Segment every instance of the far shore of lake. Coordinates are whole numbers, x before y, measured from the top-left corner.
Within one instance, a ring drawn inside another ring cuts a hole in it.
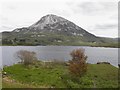
[[[98,45],[72,45],[75,46],[82,46],[93,47],[97,47],[110,48],[120,48],[120,46],[119,45],[111,46]],[[73,46],[71,45],[0,45],[1,46]]]

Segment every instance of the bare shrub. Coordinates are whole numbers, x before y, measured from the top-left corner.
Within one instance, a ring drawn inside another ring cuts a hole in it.
[[[22,64],[27,65],[33,64],[36,59],[37,61],[36,54],[35,52],[32,52],[24,50],[21,50],[17,52],[17,56],[21,61]]]
[[[72,51],[70,54],[72,56],[72,60],[69,61],[69,69],[70,73],[76,76],[80,76],[84,75],[87,70],[87,62],[86,64],[87,56],[85,54],[85,50],[81,48],[82,49],[77,49]]]

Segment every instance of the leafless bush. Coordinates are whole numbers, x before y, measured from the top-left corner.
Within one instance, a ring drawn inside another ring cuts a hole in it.
[[[85,75],[85,73],[87,70],[87,62],[86,64],[87,56],[85,54],[85,50],[81,48],[82,49],[77,49],[72,51],[70,54],[72,56],[72,60],[69,61],[69,69],[70,73],[71,73],[77,76],[82,76],[84,73]]]
[[[17,56],[21,61],[22,64],[27,65],[33,64],[36,59],[37,61],[36,54],[35,52],[32,52],[24,50],[21,50],[17,52]]]

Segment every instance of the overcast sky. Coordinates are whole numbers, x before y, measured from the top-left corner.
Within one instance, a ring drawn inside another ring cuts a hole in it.
[[[1,0],[0,11],[0,32],[5,31],[11,31],[17,28],[26,27],[27,27],[38,21],[41,17],[46,15],[49,14],[53,14],[64,17],[65,18],[73,22],[77,25],[83,28],[87,31],[93,34],[98,36],[109,37],[118,37],[118,1],[116,0]]]

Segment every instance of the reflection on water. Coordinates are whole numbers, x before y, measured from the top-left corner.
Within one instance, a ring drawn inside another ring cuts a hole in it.
[[[118,48],[109,48],[97,47],[93,47],[71,46],[2,46],[2,57],[1,56],[0,58],[2,58],[3,63],[3,65],[11,65],[17,62],[18,60],[18,58],[16,56],[16,52],[20,50],[27,50],[36,52],[37,56],[38,59],[41,60],[54,60],[52,59],[61,60],[69,60],[71,59],[70,54],[71,51],[78,48],[84,48],[85,50],[85,52],[88,57],[88,63],[93,63],[93,64],[98,62],[99,61],[103,61],[110,62],[112,65],[117,66],[118,64]]]

